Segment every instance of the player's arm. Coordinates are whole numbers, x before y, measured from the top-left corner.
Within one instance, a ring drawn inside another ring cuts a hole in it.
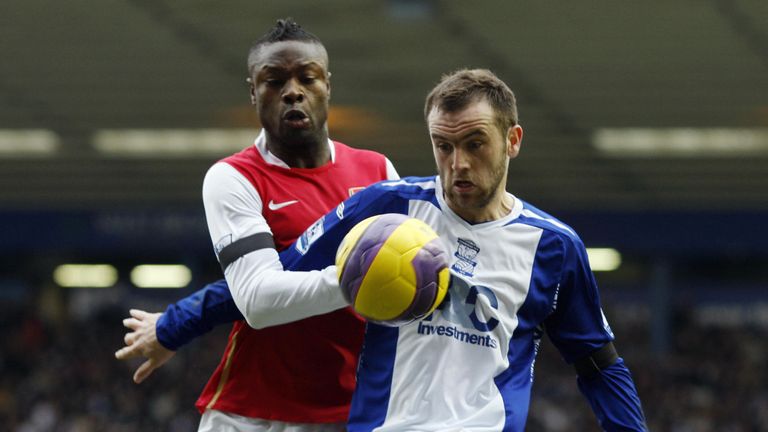
[[[608,432],[621,431],[647,431],[645,419],[637,392],[630,372],[624,363],[622,357],[617,357],[614,363],[601,369],[592,376],[579,376],[577,381],[580,390],[587,399],[601,426]]]
[[[195,338],[208,332],[217,325],[244,319],[242,314],[234,302],[226,280],[221,280],[206,286],[200,290],[176,303],[169,305],[165,312],[157,318],[155,339],[160,345],[157,350],[163,348],[174,351],[186,344]],[[400,179],[392,163],[387,158],[386,163],[386,174],[389,179]],[[256,198],[250,201],[254,208],[260,206]],[[261,224],[260,218],[255,213],[256,227]],[[238,187],[246,186],[241,182]],[[248,206],[248,200],[243,204]]]
[[[334,285],[335,269],[329,269],[298,275],[283,272],[270,230],[262,214],[262,199],[252,184],[232,166],[220,162],[211,167],[205,177],[203,185],[203,199],[209,231],[217,257],[222,268],[235,304],[250,325],[257,328],[293,321],[303,316],[323,313],[346,306]],[[296,288],[293,290],[284,290],[288,286]]]
[[[206,286],[189,296],[168,306],[165,312],[159,316],[156,322],[156,341],[165,349],[175,351],[192,340],[208,332],[218,325],[245,319],[233,300],[228,284],[225,279],[206,285]],[[386,174],[388,179],[399,179],[399,175],[390,161],[386,158]]]
[[[310,227],[299,239],[296,244],[288,247],[282,255],[278,255],[272,244],[271,236],[264,232],[253,234],[233,236],[233,242],[218,249],[218,257],[231,291],[233,299],[250,326],[258,328],[282,324],[333,311],[348,306],[339,288],[335,267],[333,263],[337,247],[343,237],[356,222],[372,214],[387,201],[381,198],[380,190],[367,188],[346,201]],[[219,200],[224,190],[215,191],[204,186],[204,196],[209,224],[211,220],[211,213],[221,212],[228,203]],[[283,255],[287,261],[286,269],[302,271],[285,271],[280,259]],[[308,252],[311,246],[312,252],[305,256],[297,251]]]
[[[156,333],[158,342],[164,347],[174,351],[198,337],[210,331],[217,325],[229,323],[244,319],[233,300],[226,280],[222,279],[204,287],[179,301],[168,306],[164,313],[158,319],[156,325]]]
[[[259,328],[291,322],[311,316],[327,313],[347,305],[338,287],[335,267],[318,265],[306,272],[284,272],[269,228],[261,213],[262,201],[250,183],[232,167],[224,163],[218,163],[211,168],[204,179],[203,197],[209,230],[215,250],[235,303],[251,327]]]
[[[150,313],[142,310],[132,309],[128,318],[124,319],[124,326],[131,330],[124,337],[125,346],[115,353],[116,359],[123,360],[134,358],[142,358],[146,359],[136,370],[133,378],[136,383],[141,383],[155,370],[172,358],[178,348],[195,338],[208,332],[216,325],[230,322],[243,318],[232,299],[225,281],[220,280],[169,306],[164,313]]]
[[[646,424],[639,397],[629,370],[617,353],[613,343],[614,336],[602,311],[596,282],[589,266],[585,248],[578,238],[557,237],[562,241],[563,254],[556,308],[545,324],[548,335],[568,363],[573,364],[577,372],[579,389],[588,401],[602,428],[607,431],[647,431]],[[551,241],[556,241],[554,237],[549,237]],[[543,237],[541,241],[549,241]]]
[[[125,345],[115,353],[116,358],[123,360],[140,357],[147,359],[134,373],[134,381],[139,383],[146,379],[151,373],[172,358],[176,350],[195,338],[208,332],[217,325],[233,322],[244,318],[234,301],[232,294],[226,280],[221,280],[208,285],[191,295],[169,306],[164,313],[152,313],[135,309],[130,311],[130,317],[124,319],[124,324],[130,331],[125,336]],[[222,216],[233,217],[244,224],[252,222],[256,233],[269,231],[261,214],[261,200],[257,194],[252,194],[249,186],[244,179],[226,167],[217,166],[207,177],[210,188],[208,192],[213,193],[210,189],[216,189],[211,183],[225,188],[231,185],[235,196],[233,201],[227,209],[230,213]],[[388,179],[400,178],[391,162],[386,159],[386,174]],[[295,317],[300,317],[307,313],[315,314],[311,307],[308,312],[297,311]],[[265,317],[262,321],[266,326],[274,323]],[[260,268],[265,263],[257,262],[253,268]],[[270,303],[280,305],[278,298]],[[285,315],[282,319],[291,319],[292,315]],[[254,314],[260,314],[260,310],[254,310]],[[253,319],[252,325],[259,321]]]
[[[155,334],[150,339],[152,343],[159,343],[158,347],[151,347],[159,351],[163,349],[174,351],[198,337],[208,332],[218,325],[245,319],[233,300],[228,284],[225,279],[206,285],[206,286],[189,296],[168,306],[165,312],[156,319],[155,328]],[[392,163],[387,158],[386,163],[386,174],[389,179],[400,179]],[[137,344],[136,349],[146,351],[146,347]],[[152,332],[151,328],[147,325],[147,332]]]

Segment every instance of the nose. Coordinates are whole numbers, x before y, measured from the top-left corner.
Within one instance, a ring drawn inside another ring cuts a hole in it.
[[[453,171],[459,171],[469,169],[469,160],[468,155],[458,147],[453,150],[452,167]]]
[[[298,102],[302,102],[304,98],[303,90],[298,82],[294,78],[287,81],[283,91],[282,98],[285,103],[291,105]]]

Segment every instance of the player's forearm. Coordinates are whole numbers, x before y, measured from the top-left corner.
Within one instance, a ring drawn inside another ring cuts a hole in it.
[[[176,350],[195,338],[209,332],[214,326],[244,319],[233,300],[228,286],[225,280],[220,280],[207,285],[193,294],[169,306],[157,321],[156,327],[157,339],[167,349]]]
[[[629,431],[647,431],[647,428],[639,397],[629,371],[620,357],[617,362],[601,371],[597,376],[589,379],[579,377],[578,382],[579,388],[589,402],[603,429],[608,432]]]
[[[290,272],[284,271],[279,266],[265,269],[263,265],[258,267],[249,265],[249,261],[260,258],[247,256],[234,263],[227,269],[226,276],[229,283],[234,301],[250,326],[254,328],[262,328],[291,322],[340,309],[348,305],[342,295],[338,285],[335,267],[329,267],[323,270],[315,271]]]

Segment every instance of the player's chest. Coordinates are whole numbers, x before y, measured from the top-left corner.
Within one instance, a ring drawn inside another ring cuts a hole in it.
[[[494,334],[503,340],[509,338],[519,324],[518,313],[529,298],[532,288],[531,284],[540,231],[514,227],[480,232],[444,227],[440,234],[449,252],[452,281],[447,298],[435,316],[444,321],[467,331],[477,333],[480,337],[486,334]]]
[[[309,226],[334,207],[371,182],[367,177],[357,180],[348,177],[336,178],[329,173],[325,175],[307,177],[271,176],[262,179],[258,187],[258,192],[262,199],[262,214],[268,224],[272,228],[278,248],[284,247],[291,243]]]

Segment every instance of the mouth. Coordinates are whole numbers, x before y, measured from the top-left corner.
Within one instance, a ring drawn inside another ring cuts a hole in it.
[[[308,116],[302,111],[298,109],[291,109],[284,113],[282,117],[283,122],[290,128],[301,129],[306,129],[310,127],[310,120]]]
[[[465,180],[455,180],[452,184],[454,190],[460,193],[463,193],[468,192],[472,189],[473,189],[475,185],[471,181]]]

